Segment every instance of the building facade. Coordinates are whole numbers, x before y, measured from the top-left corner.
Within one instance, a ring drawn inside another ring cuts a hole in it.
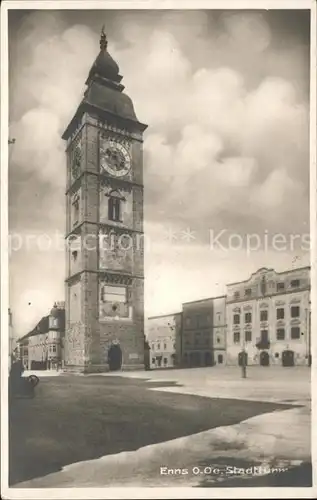
[[[183,310],[182,349],[182,361],[184,367],[189,367],[212,366],[214,362],[212,352],[212,341],[213,335],[212,324],[213,320],[212,299],[206,299],[193,302],[183,303]]]
[[[176,313],[174,314],[158,316],[148,318],[146,325],[146,335],[150,350],[150,369],[161,368],[168,368],[179,367],[181,360],[181,337],[182,317],[182,313]]]
[[[310,267],[304,267],[283,272],[277,272],[272,269],[263,268],[252,274],[248,280],[241,282],[229,284],[227,288],[227,364],[242,364],[242,356],[246,356],[247,365],[277,365],[288,366],[309,364],[311,347],[310,314]]]
[[[144,271],[143,228],[143,133],[147,126],[138,121],[130,98],[124,93],[118,66],[108,53],[106,35],[102,32],[100,43],[100,52],[91,68],[86,82],[87,88],[82,101],[63,135],[66,142],[67,166],[67,242],[66,313],[65,368],[70,371],[81,372],[94,372],[121,369],[144,369]]]
[[[49,315],[42,317],[34,329],[18,341],[19,345],[20,356],[23,363],[24,368],[29,370],[63,368],[64,350],[65,322],[65,303],[55,303]]]
[[[183,315],[182,342],[182,363],[184,367],[212,366],[216,364],[225,364],[226,344],[226,317],[225,296],[221,296],[185,303],[183,304],[182,317]]]
[[[211,344],[213,349],[213,361],[215,365],[221,365],[226,364],[226,332],[227,328],[226,319],[226,296],[220,296],[212,299],[212,309],[213,313],[212,318],[213,318],[212,329],[212,340]]]

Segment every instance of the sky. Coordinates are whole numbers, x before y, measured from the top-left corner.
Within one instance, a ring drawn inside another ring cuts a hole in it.
[[[119,65],[126,93],[132,98],[138,119],[148,125],[144,138],[145,229],[147,243],[145,261],[145,312],[146,316],[180,311],[182,302],[225,294],[227,283],[244,280],[261,267],[270,267],[280,271],[309,264],[309,11],[70,11],[10,11],[9,16],[9,85],[10,137],[16,140],[9,153],[10,306],[13,312],[14,327],[17,337],[26,334],[57,300],[64,300],[65,258],[61,241],[65,228],[65,145],[60,137],[82,98],[89,69],[98,54],[101,26],[105,25],[109,52]]]

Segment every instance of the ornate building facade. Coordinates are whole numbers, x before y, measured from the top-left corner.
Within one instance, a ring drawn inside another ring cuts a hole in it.
[[[150,369],[161,368],[168,368],[179,367],[181,360],[181,336],[182,316],[180,312],[173,314],[151,317],[146,320],[146,335],[150,350]]]
[[[272,269],[263,268],[252,274],[248,280],[227,285],[227,364],[242,364],[242,356],[246,356],[247,364],[268,366],[273,365],[291,366],[298,365],[306,365],[310,364],[311,342],[310,315],[310,267],[304,267],[282,272],[277,272]]]
[[[135,114],[131,99],[124,93],[118,66],[108,53],[106,35],[102,32],[100,43],[100,52],[91,68],[86,82],[87,88],[82,101],[63,135],[66,142],[67,166],[67,252],[66,310],[65,366],[66,370],[83,372],[106,371],[110,369],[144,369],[144,298],[143,203],[143,133],[147,126],[139,122]]]

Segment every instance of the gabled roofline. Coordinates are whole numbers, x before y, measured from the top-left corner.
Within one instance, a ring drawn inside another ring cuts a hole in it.
[[[45,315],[40,319],[32,330],[28,333],[19,339],[17,340],[20,341],[21,341],[36,335],[47,333],[36,329],[39,327],[40,329],[40,325],[45,321],[49,322],[49,316],[51,315]]]
[[[298,271],[300,271],[306,269],[311,269],[311,266],[302,266],[302,267],[291,269],[289,269],[285,271],[281,271],[279,272],[274,270],[274,268],[261,268],[256,271],[250,275],[250,277],[246,280],[228,283],[227,286],[235,285],[239,284],[248,283],[252,277],[256,275],[259,271],[264,270],[268,272],[274,271],[276,275],[281,275],[291,273]]]

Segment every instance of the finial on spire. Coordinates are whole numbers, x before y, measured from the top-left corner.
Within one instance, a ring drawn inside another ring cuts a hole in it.
[[[102,27],[100,39],[100,49],[103,51],[107,49],[107,44],[108,44],[105,32],[105,26],[103,25]]]

